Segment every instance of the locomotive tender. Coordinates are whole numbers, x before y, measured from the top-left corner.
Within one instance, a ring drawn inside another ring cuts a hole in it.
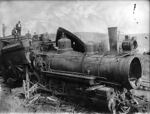
[[[70,32],[62,28],[58,28],[56,39],[56,48],[48,51],[36,52],[33,58],[36,58],[31,60],[32,65],[39,74],[41,79],[45,79],[43,83],[48,83],[48,88],[55,94],[66,94],[72,96],[78,96],[86,97],[89,99],[93,99],[97,98],[98,101],[104,100],[107,104],[110,111],[114,111],[127,112],[131,109],[131,104],[138,104],[132,95],[130,90],[137,88],[140,84],[140,79],[142,75],[142,68],[140,58],[135,54],[131,52],[137,47],[137,43],[135,39],[131,40],[133,41],[127,39],[123,41],[122,46],[123,51],[119,54],[117,43],[117,27],[108,28],[110,51],[102,54],[98,53],[98,46],[92,43],[88,43],[86,44],[82,41],[76,36]],[[32,58],[32,54],[31,57]]]

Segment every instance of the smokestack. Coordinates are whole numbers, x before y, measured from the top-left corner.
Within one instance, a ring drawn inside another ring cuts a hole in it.
[[[111,53],[116,54],[117,52],[117,27],[109,27],[108,29],[109,41],[110,51]]]

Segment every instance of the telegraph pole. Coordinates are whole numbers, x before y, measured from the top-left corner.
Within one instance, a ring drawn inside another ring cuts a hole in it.
[[[5,34],[6,28],[5,24],[2,24],[2,32],[3,38],[5,38]]]

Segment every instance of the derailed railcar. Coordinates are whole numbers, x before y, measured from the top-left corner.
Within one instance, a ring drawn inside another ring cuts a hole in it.
[[[14,44],[13,44],[3,47],[1,51],[2,54],[3,64],[7,66],[10,64],[16,65],[23,64],[27,64],[27,60],[25,56],[25,49],[21,43],[19,42]]]
[[[24,77],[25,79],[25,74],[24,76],[25,70],[24,72],[25,66],[26,66],[30,63],[29,62],[26,56],[26,50],[24,45],[23,44],[22,40],[18,40],[17,42],[14,38],[14,42],[11,42],[10,44],[9,40],[5,39],[5,42],[3,38],[3,40],[1,40],[1,42],[3,45],[1,46],[0,55],[0,69],[5,82],[12,87],[19,86],[17,85],[22,85],[22,81]],[[7,41],[8,41],[7,45],[5,45],[3,44]]]
[[[140,58],[136,56],[137,55],[133,53],[130,47],[135,45],[125,45],[123,53],[118,53],[117,46],[117,27],[113,27],[109,29],[110,52],[105,53],[100,55],[95,49],[96,46],[93,44],[86,44],[82,42],[79,38],[70,32],[62,28],[58,29],[56,37],[56,45],[58,49],[54,51],[50,51],[39,53],[35,53],[36,55],[35,59],[32,61],[34,69],[43,77],[40,79],[45,79],[44,82],[48,84],[50,90],[56,94],[65,94],[73,96],[81,96],[86,97],[89,99],[97,98],[98,101],[104,101],[108,106],[109,110],[113,111],[128,112],[131,108],[131,104],[139,104],[134,98],[129,90],[139,87],[140,83],[140,79],[142,75],[142,68]],[[129,49],[125,48],[128,47]],[[131,41],[125,41],[130,42]]]

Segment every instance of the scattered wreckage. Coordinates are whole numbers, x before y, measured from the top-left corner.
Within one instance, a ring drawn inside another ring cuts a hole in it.
[[[134,109],[134,110],[139,111],[139,109],[143,110],[143,107],[138,102],[143,99],[137,96],[132,93],[132,89],[137,89],[140,85],[140,81],[142,74],[142,67],[140,59],[134,52],[137,47],[136,38],[128,39],[128,35],[122,43],[122,52],[119,52],[117,48],[117,27],[112,27],[108,28],[110,48],[110,51],[102,54],[99,51],[99,46],[92,43],[86,44],[75,35],[68,31],[62,28],[58,29],[55,42],[49,41],[45,43],[41,42],[41,47],[39,51],[30,50],[30,53],[28,57],[22,42],[21,39],[19,42],[2,47],[0,56],[1,58],[1,68],[4,73],[3,75],[8,83],[9,82],[23,81],[24,88],[26,91],[25,95],[29,99],[31,93],[39,87],[46,91],[50,92],[54,95],[59,95],[85,99],[90,102],[101,102],[105,103],[108,108],[111,112],[120,112],[127,113]]]

